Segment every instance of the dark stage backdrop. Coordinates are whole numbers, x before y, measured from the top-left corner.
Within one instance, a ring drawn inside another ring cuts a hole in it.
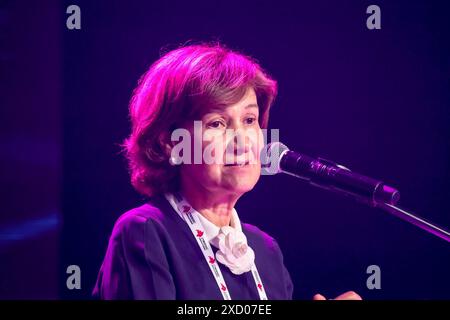
[[[46,1],[7,1],[0,1],[0,202],[0,299],[53,299],[58,297],[60,234],[62,223],[61,200],[62,194],[62,110],[63,86],[62,67],[63,51],[62,42],[63,28],[56,17],[61,16],[62,4],[52,0]]]
[[[402,195],[400,205],[441,225],[450,227],[450,80],[450,29],[448,19],[450,7],[446,1],[206,1],[89,1],[39,2],[34,4],[35,23],[26,30],[34,34],[36,45],[30,49],[29,56],[34,57],[37,51],[47,50],[52,58],[35,61],[41,66],[32,87],[38,84],[61,99],[57,112],[47,106],[47,95],[32,102],[43,107],[41,116],[54,117],[54,112],[62,113],[62,134],[57,140],[62,151],[61,219],[59,260],[52,260],[58,271],[58,292],[53,291],[54,297],[68,299],[89,298],[115,221],[124,212],[143,203],[144,199],[135,192],[130,185],[125,162],[118,146],[129,132],[128,102],[139,77],[159,55],[161,48],[173,48],[189,40],[218,40],[230,47],[255,57],[279,83],[279,95],[271,113],[270,128],[280,128],[280,139],[292,149],[333,160],[361,173],[380,179],[399,189]],[[450,244],[383,212],[331,193],[313,188],[289,175],[263,176],[255,189],[240,200],[237,209],[242,220],[256,225],[278,239],[295,286],[294,299],[309,299],[318,292],[330,298],[348,290],[355,290],[365,299],[450,299]],[[75,3],[81,8],[81,30],[67,30],[65,8]],[[381,30],[369,30],[366,26],[366,7],[376,3],[381,9]],[[82,276],[81,290],[67,290],[66,267],[70,265],[79,265]],[[375,264],[381,268],[381,290],[368,290],[366,268]],[[62,69],[60,81],[55,83],[51,74],[59,60]],[[26,195],[16,193],[6,200],[12,202],[28,201]],[[36,175],[39,191],[49,186],[45,178]],[[56,244],[43,241],[41,247],[50,249]],[[49,18],[39,18],[38,12],[49,12]],[[51,275],[44,272],[35,276],[51,279]],[[23,93],[16,89],[12,94],[19,98]],[[59,38],[57,48],[48,45]],[[9,31],[18,37],[24,36],[17,31]],[[38,97],[38,92],[29,92],[32,97]],[[29,114],[27,109],[15,113]],[[4,223],[14,218],[1,218]],[[23,258],[22,264],[32,263]],[[17,140],[17,148],[24,146]]]

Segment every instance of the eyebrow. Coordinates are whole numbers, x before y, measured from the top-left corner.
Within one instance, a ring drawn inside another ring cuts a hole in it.
[[[222,113],[226,107],[214,107],[208,110],[207,110],[205,114],[213,113],[215,112]],[[257,104],[248,104],[248,105],[244,107],[244,109],[255,108],[259,108]]]

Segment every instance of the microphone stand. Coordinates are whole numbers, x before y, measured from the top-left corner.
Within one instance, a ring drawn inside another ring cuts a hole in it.
[[[387,212],[424,230],[450,243],[450,232],[431,223],[413,214],[391,204],[383,203],[378,203],[374,206],[378,207]]]

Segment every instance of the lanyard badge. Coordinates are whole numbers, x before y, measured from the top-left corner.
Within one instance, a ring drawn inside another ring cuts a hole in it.
[[[231,300],[231,297],[217,261],[210,244],[205,238],[205,231],[200,219],[198,217],[199,213],[186,201],[183,196],[177,193],[178,194],[166,194],[166,198],[180,216],[188,225],[199,246],[208,265],[212,273],[224,300]],[[251,271],[260,300],[268,300],[261,278],[255,264],[253,264]]]

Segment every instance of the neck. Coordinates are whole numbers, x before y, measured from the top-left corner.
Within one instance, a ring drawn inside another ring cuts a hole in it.
[[[218,227],[229,226],[231,218],[232,211],[240,195],[231,193],[211,192],[199,186],[191,186],[183,183],[183,180],[181,183],[181,193],[195,210]]]

